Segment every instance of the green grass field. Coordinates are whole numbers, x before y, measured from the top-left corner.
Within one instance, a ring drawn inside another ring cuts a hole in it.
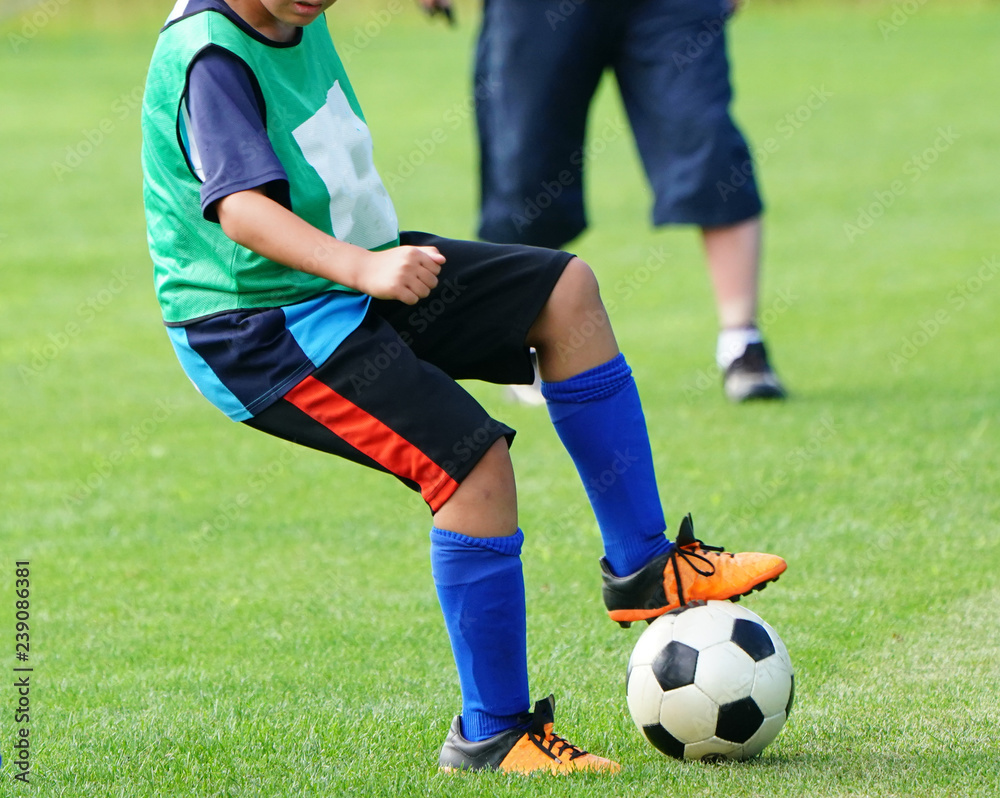
[[[1000,249],[997,226],[1000,132],[991,87],[1000,71],[1000,7],[985,3],[749,4],[732,27],[738,119],[756,146],[768,212],[762,316],[777,367],[795,396],[784,405],[734,407],[725,403],[713,365],[715,314],[695,232],[650,228],[648,195],[612,84],[605,85],[593,115],[588,190],[593,228],[573,246],[596,269],[620,339],[642,389],[670,525],[690,510],[706,542],[781,553],[791,566],[779,583],[745,601],[781,632],[797,670],[796,708],[778,740],[752,763],[708,767],[667,761],[638,736],[624,707],[624,666],[640,629],[622,630],[605,618],[599,592],[599,537],[576,476],[542,410],[508,404],[498,386],[470,385],[487,408],[520,430],[513,452],[520,487],[533,695],[558,695],[557,729],[582,745],[624,763],[618,778],[445,777],[436,773],[436,752],[459,705],[458,687],[429,572],[426,511],[418,498],[392,480],[232,425],[197,395],[181,372],[157,317],[141,204],[138,103],[157,28],[171,5],[55,0],[17,11],[9,0],[0,23],[0,366],[3,473],[0,495],[0,796],[568,796],[994,796],[1000,793],[1000,586],[1000,373],[997,368]],[[405,0],[342,0],[329,16],[374,133],[378,163],[406,227],[473,236],[476,188],[468,77],[477,5],[461,3],[457,30],[429,23]],[[30,562],[30,660],[15,660],[15,567]],[[15,781],[16,742],[28,729],[32,784]],[[21,722],[14,667],[30,672],[30,722]]]

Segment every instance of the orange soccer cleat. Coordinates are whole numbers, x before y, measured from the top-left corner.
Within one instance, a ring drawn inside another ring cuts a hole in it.
[[[473,742],[464,738],[461,727],[461,716],[456,716],[440,753],[439,768],[446,772],[466,770],[498,770],[516,773],[550,772],[560,774],[576,771],[598,771],[616,774],[621,765],[608,759],[591,754],[573,745],[553,732],[554,695],[537,702],[533,712],[527,714],[530,724],[527,729],[520,727],[508,730],[481,742]]]
[[[658,557],[633,574],[620,578],[611,572],[606,560],[602,558],[603,598],[610,617],[624,627],[630,626],[632,622],[644,620],[649,621],[669,611],[696,601],[736,599],[753,591],[763,589],[768,582],[775,581],[786,569],[787,563],[776,555],[756,553],[730,553],[719,547],[707,546],[694,537],[692,519],[689,513],[683,520],[672,553]]]

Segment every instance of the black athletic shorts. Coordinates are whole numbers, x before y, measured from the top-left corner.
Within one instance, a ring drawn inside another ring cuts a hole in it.
[[[525,338],[572,255],[565,252],[531,247],[453,240],[418,232],[401,233],[401,245],[434,245],[446,257],[436,289],[415,305],[374,299],[363,322],[319,368],[288,391],[283,398],[244,423],[256,429],[390,473],[421,494],[434,513],[443,505],[493,443],[502,437],[511,442],[515,430],[492,418],[456,380],[473,379],[502,384],[532,382],[533,370]]]

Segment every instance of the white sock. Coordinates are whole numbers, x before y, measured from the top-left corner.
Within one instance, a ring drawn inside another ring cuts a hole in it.
[[[720,331],[717,342],[716,358],[719,368],[724,371],[739,357],[744,353],[748,345],[761,342],[762,338],[759,330],[754,326],[735,328],[725,328]]]

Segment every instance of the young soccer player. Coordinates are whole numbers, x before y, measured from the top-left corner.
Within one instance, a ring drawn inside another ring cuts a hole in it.
[[[160,34],[149,71],[143,110],[144,198],[157,295],[171,340],[186,372],[202,393],[231,418],[262,431],[388,472],[421,493],[433,516],[430,538],[432,572],[457,666],[463,702],[438,758],[442,769],[618,770],[618,764],[576,747],[554,733],[552,698],[529,705],[525,632],[525,602],[514,477],[508,450],[515,431],[493,418],[455,381],[464,377],[502,383],[531,381],[529,346],[536,349],[552,419],[586,486],[629,453],[613,484],[590,494],[603,540],[604,597],[611,617],[623,624],[654,617],[692,600],[736,597],[779,577],[786,563],[775,555],[726,553],[697,541],[687,518],[675,543],[666,539],[647,433],[634,380],[617,346],[590,267],[567,252],[451,240],[424,233],[399,232],[395,212],[373,165],[370,133],[322,17],[334,0],[179,0]],[[582,328],[595,331],[582,347],[576,335]]]

